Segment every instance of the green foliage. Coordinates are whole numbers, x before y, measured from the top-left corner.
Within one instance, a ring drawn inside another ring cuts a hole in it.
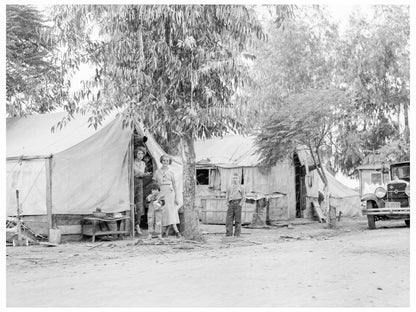
[[[297,6],[295,5],[284,5],[278,4],[280,5],[263,5],[263,6],[268,8],[269,13],[271,13],[273,20],[273,22],[277,28],[283,28],[285,23],[289,20],[293,19],[295,16],[295,11],[297,10]]]
[[[397,141],[391,142],[384,145],[378,150],[371,153],[369,152],[363,160],[362,164],[386,163],[391,163],[405,161],[410,161],[410,147],[409,143],[403,140],[399,140]]]
[[[350,175],[365,159],[368,154],[399,140],[409,143],[408,112],[410,103],[409,94],[409,8],[405,6],[391,6],[372,6],[373,16],[364,17],[356,13],[352,15],[350,23],[344,35],[340,33],[336,24],[331,21],[329,13],[324,6],[298,6],[294,19],[285,21],[282,27],[277,30],[274,24],[270,25],[268,31],[269,42],[260,45],[255,53],[257,57],[254,62],[255,88],[250,90],[252,95],[251,112],[253,116],[253,127],[261,128],[264,124],[270,126],[269,116],[273,113],[286,115],[287,98],[311,88],[316,89],[326,89],[332,86],[345,90],[350,99],[337,109],[334,116],[337,120],[336,127],[329,137],[332,145],[323,155],[334,161],[334,168]],[[287,149],[283,146],[274,148],[275,153],[283,155]],[[405,129],[400,125],[398,114],[404,115]]]
[[[271,165],[278,161],[291,155],[294,149],[299,145],[307,147],[319,165],[324,146],[331,144],[330,139],[333,132],[336,119],[336,113],[348,100],[344,92],[334,89],[323,90],[311,89],[306,90],[306,91],[289,96],[285,101],[284,106],[275,112],[267,121],[256,139],[256,145],[261,154],[261,158],[264,164]]]
[[[90,106],[74,106],[66,109],[71,112],[88,111],[94,115],[98,121],[111,109],[127,105],[125,116],[127,124],[140,120],[163,138],[169,135],[199,137],[219,136],[230,130],[243,131],[244,127],[239,118],[243,111],[233,99],[238,87],[242,86],[248,77],[246,65],[240,60],[239,55],[254,37],[264,39],[264,34],[252,10],[244,6],[214,5],[132,5],[127,6],[57,6],[55,22],[58,27],[61,40],[68,47],[64,60],[64,65],[75,70],[83,62],[87,62],[96,68],[95,80],[85,82],[85,88],[76,94],[76,100],[90,99]],[[87,31],[92,20],[97,24],[101,35],[95,38]]]
[[[58,101],[65,96],[62,85],[63,81],[60,68],[54,63],[52,57],[55,46],[53,41],[49,40],[47,35],[48,29],[42,16],[33,6],[27,5],[6,5],[6,111],[8,116],[20,116],[34,112],[43,113],[53,110]]]
[[[410,61],[409,36],[410,31],[409,18],[409,6],[373,6],[373,18],[369,20],[357,14],[351,16],[349,29],[344,40],[339,43],[338,53],[340,61],[338,72],[346,84],[352,95],[351,105],[344,108],[339,120],[339,128],[340,134],[337,140],[341,153],[335,157],[340,168],[344,173],[350,174],[356,167],[362,163],[366,156],[376,150],[382,149],[386,145],[402,140],[409,142],[408,134],[408,112],[410,101],[409,65]],[[400,113],[404,114],[406,130],[401,133],[397,116]]]
[[[322,89],[330,87],[336,61],[336,57],[332,52],[337,41],[338,34],[336,25],[328,21],[325,17],[326,12],[323,7],[312,8],[308,6],[299,6],[295,11],[295,17],[291,19],[286,19],[281,28],[276,28],[274,23],[270,23],[268,27],[268,42],[260,42],[254,53],[257,57],[254,63],[253,72],[255,84],[251,91],[252,95],[252,114],[256,116],[255,121],[261,121],[269,116],[269,112],[281,107],[286,97],[292,94],[301,92],[309,88]]]

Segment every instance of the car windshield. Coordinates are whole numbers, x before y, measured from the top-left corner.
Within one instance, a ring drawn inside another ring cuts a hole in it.
[[[410,181],[410,165],[403,165],[405,166],[391,167],[391,176],[393,180],[398,178],[403,180]]]

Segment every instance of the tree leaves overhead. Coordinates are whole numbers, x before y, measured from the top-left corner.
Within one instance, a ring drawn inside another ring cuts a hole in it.
[[[45,21],[39,12],[33,6],[27,5],[6,5],[6,111],[9,116],[20,116],[34,112],[43,113],[50,111],[56,107],[57,103],[66,97],[65,89],[63,83],[62,73],[60,69],[53,59],[53,54],[55,47],[54,43],[47,34],[49,30],[45,25]]]
[[[282,159],[284,159],[291,155],[294,149],[299,146],[304,146],[313,154],[317,155],[317,158],[321,157],[324,145],[330,145],[330,140],[331,134],[335,131],[334,126],[339,108],[346,104],[348,99],[344,92],[334,89],[323,90],[309,89],[301,93],[294,94],[286,99],[283,107],[274,113],[267,121],[256,139],[256,145],[261,155],[261,158],[264,164],[271,165]]]
[[[274,15],[274,22],[277,28],[280,28],[286,22],[292,20],[295,16],[295,12],[297,8],[297,6],[293,5],[274,5]]]
[[[339,73],[350,90],[352,97],[351,105],[346,107],[339,120],[339,127],[340,135],[337,140],[341,153],[335,157],[343,172],[350,174],[368,155],[401,138],[409,144],[408,113],[410,102],[410,84],[409,80],[410,68],[410,59],[409,38],[410,30],[408,6],[373,6],[372,21],[358,14],[353,14],[350,19],[350,24],[344,40],[340,41],[338,51],[340,63]],[[404,131],[399,128],[399,114],[404,115],[405,125]]]
[[[350,175],[365,159],[369,153],[376,153],[383,146],[402,138],[409,143],[408,117],[409,99],[409,8],[405,6],[390,6],[372,6],[369,12],[374,15],[365,16],[357,13],[352,14],[345,33],[340,32],[337,25],[331,21],[329,13],[324,6],[297,6],[295,19],[287,20],[284,24],[284,28],[276,29],[275,24],[270,24],[268,43],[259,45],[254,62],[254,88],[250,90],[252,97],[251,107],[253,126],[259,128],[268,123],[271,112],[285,112],[285,105],[292,105],[286,100],[299,93],[303,94],[308,88],[321,89],[335,87],[341,90],[346,90],[350,100],[336,111],[337,131],[330,137],[335,152],[329,155],[335,164],[334,168]],[[405,129],[400,128],[399,115],[404,116]]]
[[[254,63],[253,75],[255,83],[251,91],[254,109],[252,113],[260,120],[268,116],[269,112],[278,109],[286,98],[292,94],[304,91],[309,88],[326,88],[332,85],[332,78],[335,67],[336,57],[333,52],[337,41],[338,33],[336,24],[329,22],[325,16],[326,12],[323,7],[312,8],[307,6],[299,6],[296,10],[295,18],[285,20],[284,26],[278,29],[274,23],[268,25],[269,40],[265,42],[260,42],[255,52],[257,57]]]
[[[213,135],[220,135],[229,130],[243,131],[243,126],[239,120],[239,112],[232,99],[238,87],[242,85],[246,76],[247,68],[239,59],[240,54],[254,37],[264,39],[262,29],[251,9],[244,6],[214,5],[164,5],[124,6],[57,6],[55,22],[59,29],[61,43],[68,47],[64,60],[65,66],[76,68],[75,65],[86,62],[97,68],[94,81],[77,93],[79,99],[91,99],[91,94],[95,94],[94,90],[100,90],[100,96],[91,101],[91,106],[111,108],[130,105],[129,114],[124,117],[141,120],[164,138],[168,133],[180,136],[190,134],[196,137],[209,137]],[[93,36],[94,29],[90,26],[92,19],[97,26],[100,36]]]

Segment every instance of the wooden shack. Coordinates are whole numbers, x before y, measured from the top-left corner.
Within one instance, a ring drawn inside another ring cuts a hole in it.
[[[227,137],[201,141],[196,141],[195,146],[197,165],[197,175],[196,204],[200,214],[200,218],[203,223],[225,224],[225,215],[227,208],[225,200],[225,193],[231,182],[231,178],[234,173],[238,173],[245,188],[248,198],[243,209],[244,222],[249,224],[260,199],[270,195],[271,201],[266,205],[265,218],[269,221],[286,220],[296,217],[295,170],[290,157],[286,160],[269,167],[260,166],[259,158],[254,148],[254,137],[234,136],[225,136]]]
[[[265,167],[260,164],[259,155],[256,151],[254,143],[255,138],[251,136],[230,135],[222,138],[216,138],[208,140],[195,141],[197,182],[196,193],[196,204],[200,219],[204,223],[218,223],[222,217],[225,224],[224,212],[227,208],[225,201],[225,193],[231,182],[231,178],[234,173],[238,173],[241,177],[241,182],[244,186],[249,198],[267,198],[266,219],[268,223],[297,218],[315,219],[310,203],[317,200],[318,192],[323,190],[323,184],[305,148],[300,147],[296,149],[285,159],[269,167]],[[358,193],[339,182],[330,173],[326,171],[329,182],[329,189],[332,196],[331,203],[346,216],[358,215],[360,210],[360,198]],[[251,202],[254,208],[250,207],[250,199],[245,211],[246,219],[258,204]]]

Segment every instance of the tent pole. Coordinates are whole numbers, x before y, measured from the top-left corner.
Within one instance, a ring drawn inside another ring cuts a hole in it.
[[[132,137],[129,144],[129,153],[128,157],[129,161],[128,166],[129,173],[128,175],[129,179],[130,193],[129,191],[130,205],[131,226],[131,237],[134,237],[135,231],[135,211],[134,200],[135,196],[134,192],[135,192],[134,188],[133,167],[133,159],[132,157],[134,149],[133,136]]]
[[[15,156],[7,157],[6,160],[20,160],[18,161],[25,160],[30,160],[43,159],[47,159],[53,157],[50,155],[45,156],[43,155],[31,156],[27,156],[21,155],[23,156]]]
[[[50,157],[46,159],[45,158],[46,184],[46,204],[47,212],[48,230],[49,234],[49,230],[53,228],[52,215],[52,155],[50,155]]]

